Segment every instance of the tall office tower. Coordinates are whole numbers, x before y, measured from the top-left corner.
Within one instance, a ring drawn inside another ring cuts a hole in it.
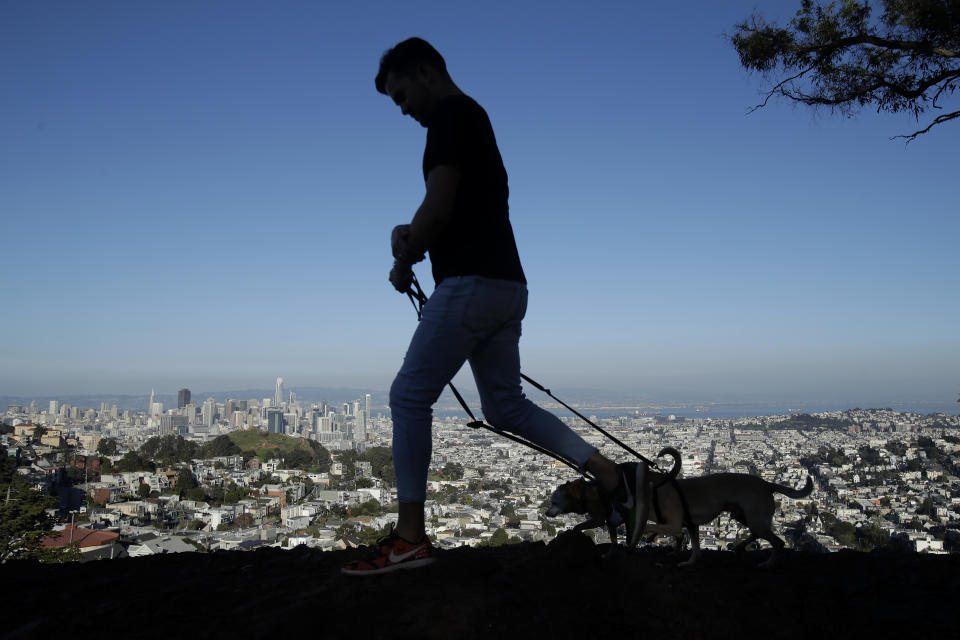
[[[187,388],[183,388],[178,391],[178,409],[181,409],[187,406],[191,401],[191,390]]]
[[[351,406],[349,403],[343,403],[342,408],[342,414],[345,416],[350,416]]]
[[[368,418],[371,414],[371,410],[372,398],[371,394],[367,393],[364,398],[364,409]]]
[[[103,400],[100,404],[100,408],[99,413],[102,414],[106,414],[109,410],[109,406],[107,402]]]
[[[209,397],[204,403],[202,409],[202,418],[203,424],[209,427],[213,425],[216,408],[216,403],[213,397]]]
[[[289,391],[289,401],[290,405],[295,405],[296,403],[296,393],[291,391],[290,393]]]
[[[59,414],[60,404],[58,400],[50,400],[48,408],[48,413],[53,416],[57,416]]]
[[[113,419],[118,419],[120,414],[119,413],[118,405],[116,404],[112,404],[110,410],[110,417]]]
[[[153,407],[155,400],[155,390],[151,388],[151,392],[148,404],[147,411],[148,415],[152,415]]]
[[[366,442],[367,426],[367,421],[366,412],[361,409],[355,418],[354,435],[354,439],[358,442]]]
[[[237,400],[228,398],[225,403],[224,410],[223,418],[227,420],[231,419],[234,412],[238,410],[238,406],[239,402]]]
[[[194,403],[189,403],[184,407],[180,410],[183,416],[187,417],[188,424],[192,424],[196,419],[196,412],[197,408]]]
[[[267,426],[267,433],[278,433],[282,434],[284,432],[283,425],[283,414],[282,409],[276,408],[270,408],[266,410]]]
[[[276,386],[274,400],[274,407],[281,407],[283,403],[284,399],[284,381],[282,377],[278,377],[276,381]]]
[[[360,400],[355,400],[352,405],[352,415],[356,417],[357,416],[358,416],[361,409],[361,404]]]

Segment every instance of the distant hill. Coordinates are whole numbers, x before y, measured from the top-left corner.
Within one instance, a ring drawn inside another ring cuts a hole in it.
[[[766,552],[750,552],[739,558],[730,552],[706,552],[700,564],[689,569],[676,566],[681,557],[665,550],[625,552],[603,560],[591,541],[581,534],[563,534],[550,544],[532,543],[443,552],[433,566],[363,579],[340,576],[338,567],[365,554],[364,549],[325,553],[307,549],[186,553],[55,566],[13,561],[0,568],[4,613],[1,635],[6,638],[51,638],[68,631],[78,637],[168,638],[186,634],[202,638],[277,637],[450,639],[533,638],[593,639],[746,638],[770,639],[949,638],[957,637],[956,594],[960,592],[960,556],[842,552],[822,555],[788,551],[772,571],[755,568]]]
[[[226,436],[244,451],[254,450],[262,461],[274,457],[286,457],[295,450],[301,450],[312,454],[313,446],[309,440],[273,433],[268,433],[252,428],[244,430],[231,432]]]

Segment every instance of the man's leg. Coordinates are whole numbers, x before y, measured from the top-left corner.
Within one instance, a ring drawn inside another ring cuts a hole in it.
[[[397,532],[404,539],[415,542],[423,538],[424,532],[423,506],[426,495],[426,479],[432,451],[432,407],[445,386],[462,366],[474,344],[469,332],[465,331],[460,320],[472,287],[471,283],[462,278],[450,278],[441,283],[424,307],[421,319],[414,334],[400,370],[391,386],[390,403],[393,422],[393,456],[397,482],[399,508]]]
[[[520,284],[515,284],[519,301],[495,331],[479,344],[470,356],[469,360],[480,395],[485,418],[494,426],[519,435],[553,452],[561,455],[595,474],[608,489],[613,489],[617,483],[615,466],[554,415],[525,398],[521,385],[519,350],[518,346],[521,333],[521,321],[526,311],[526,287]],[[476,293],[466,320],[470,323],[472,316],[482,314],[483,291]],[[492,293],[488,306],[504,308],[502,301],[498,302]]]

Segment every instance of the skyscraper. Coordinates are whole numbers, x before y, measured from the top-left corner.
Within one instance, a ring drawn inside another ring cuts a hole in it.
[[[183,388],[178,391],[178,409],[182,409],[188,405],[191,401],[191,391],[187,388]]]
[[[228,398],[225,403],[224,412],[223,419],[230,420],[233,414],[238,408],[238,400]]]
[[[285,399],[284,394],[284,381],[282,377],[278,377],[276,381],[276,386],[274,400],[274,407],[281,407]]]
[[[203,424],[209,427],[213,425],[216,412],[216,402],[214,398],[210,397],[204,402],[202,409],[202,416]]]
[[[150,415],[152,414],[153,408],[155,401],[155,390],[151,388],[151,392],[148,404],[147,410],[147,414]]]
[[[267,433],[278,433],[282,434],[284,431],[283,425],[284,421],[283,417],[283,413],[281,409],[274,408],[270,408],[266,410],[267,424]]]

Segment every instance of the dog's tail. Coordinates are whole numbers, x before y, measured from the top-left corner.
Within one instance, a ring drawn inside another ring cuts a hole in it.
[[[813,483],[812,478],[808,475],[806,483],[802,489],[795,489],[774,483],[767,482],[768,487],[772,492],[782,494],[792,499],[797,499],[806,497],[813,491]]]
[[[668,478],[675,478],[680,471],[682,464],[682,457],[678,450],[672,447],[665,447],[657,455],[658,458],[667,455],[671,456],[674,460],[674,465],[668,473],[666,474]]]

